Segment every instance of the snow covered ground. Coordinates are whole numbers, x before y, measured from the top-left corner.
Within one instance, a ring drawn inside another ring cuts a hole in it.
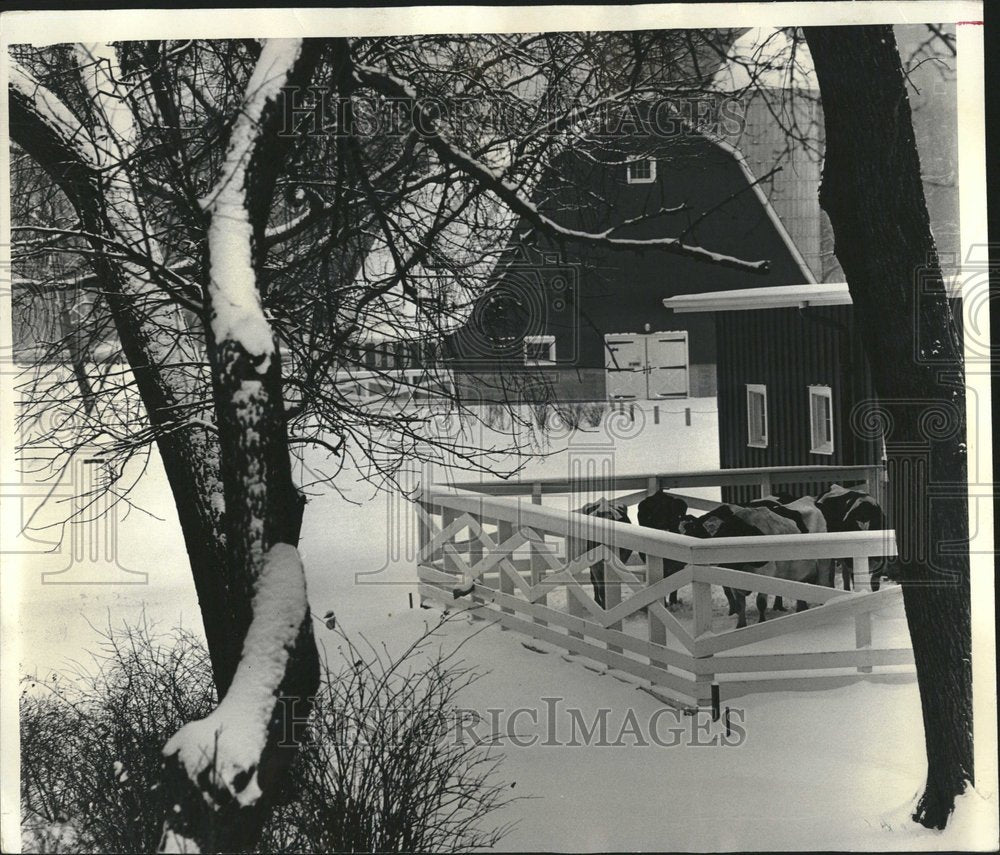
[[[463,642],[462,660],[487,673],[463,693],[462,704],[483,716],[485,731],[498,734],[505,759],[503,773],[522,797],[503,818],[518,823],[501,848],[570,851],[664,849],[953,849],[995,839],[996,793],[966,795],[952,824],[944,834],[919,830],[907,821],[907,809],[922,783],[924,764],[919,701],[915,682],[893,685],[874,681],[835,691],[752,694],[733,703],[734,736],[727,737],[720,723],[675,712],[628,678],[508,632],[458,614],[439,633],[445,650]],[[117,523],[116,580],[110,584],[50,584],[112,567],[89,556],[73,565],[65,549],[52,555],[25,541],[35,553],[17,556],[21,607],[20,670],[44,672],[81,658],[96,639],[90,626],[140,617],[200,629],[200,619],[175,516],[159,465],[155,460],[132,498],[149,513],[133,510]],[[412,513],[406,500],[373,492],[346,474],[337,480],[344,496],[328,493],[314,497],[307,507],[301,550],[307,570],[310,602],[316,616],[333,609],[345,632],[400,651],[437,620],[438,611],[416,608]],[[650,413],[553,439],[549,450],[564,452],[529,464],[525,475],[565,475],[573,459],[586,454],[623,473],[718,467],[715,401],[696,399],[662,406],[658,425]],[[318,639],[335,659],[338,637],[317,623]],[[123,585],[121,568],[147,573],[146,584]],[[604,719],[607,738],[583,739],[583,730]],[[691,407],[691,426],[685,425],[684,407]],[[69,567],[62,577],[42,576]]]

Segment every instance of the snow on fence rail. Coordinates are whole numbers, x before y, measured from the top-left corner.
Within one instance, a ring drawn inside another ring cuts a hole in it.
[[[873,624],[881,611],[899,605],[902,590],[893,585],[877,592],[847,591],[723,568],[719,564],[766,560],[853,558],[856,578],[866,580],[869,558],[895,555],[894,533],[882,531],[701,539],[583,515],[572,498],[573,512],[541,505],[541,495],[591,492],[595,482],[538,479],[527,482],[425,487],[415,499],[420,545],[418,568],[420,598],[451,606],[459,599],[472,605],[472,617],[496,619],[501,625],[646,680],[684,702],[703,706],[712,703],[712,685],[717,684],[724,701],[756,691],[832,687],[871,677],[874,669],[894,668],[881,679],[899,679],[898,666],[912,666],[910,647],[873,647]],[[711,588],[713,583],[816,604],[814,608],[738,629],[713,631]],[[632,505],[661,487],[759,483],[766,493],[769,478],[783,477],[792,467],[777,467],[764,470],[727,470],[620,477],[603,481],[606,494],[634,491],[615,500]],[[845,623],[854,627],[852,646],[839,650],[800,651],[792,638],[778,650],[748,651],[744,648],[784,636]],[[795,467],[796,480],[879,483],[880,473],[872,467]],[[681,621],[664,603],[671,592],[690,585],[693,609],[690,622]],[[591,567],[604,574],[605,607],[595,602],[590,582]],[[641,565],[622,563],[622,549],[640,554]],[[684,569],[667,576],[665,561],[681,562]]]

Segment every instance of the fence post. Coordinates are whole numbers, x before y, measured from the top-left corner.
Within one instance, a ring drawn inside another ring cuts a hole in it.
[[[695,577],[692,583],[693,617],[693,634],[695,639],[711,631],[713,621],[711,595],[711,584],[697,580],[698,566],[693,566]],[[712,685],[715,679],[714,673],[696,673],[694,694],[698,708],[712,706]],[[711,661],[712,655],[704,657],[697,657],[703,661]]]
[[[464,568],[457,564],[454,558],[445,548],[450,544],[454,550],[453,537],[448,541],[441,542],[441,551],[443,558],[444,568],[446,572],[459,573],[464,573]],[[442,531],[454,522],[459,516],[458,512],[452,509],[445,507],[441,507],[441,521]]]
[[[418,544],[417,560],[418,564],[425,560],[430,560],[431,556],[423,556],[424,551],[430,543],[432,536],[430,525],[420,513],[421,509],[428,517],[432,512],[432,506],[428,503],[418,499],[415,503],[415,511],[417,522]]]
[[[711,597],[711,584],[697,580],[692,582],[693,598],[693,617],[694,621],[693,634],[695,638],[711,631],[713,619]]]
[[[529,542],[529,562],[530,568],[529,579],[532,586],[540,584],[545,578],[545,566],[541,556],[542,550],[548,550],[544,531],[531,529],[533,534]],[[536,482],[532,488],[532,504],[541,506],[541,485]],[[547,593],[544,593],[536,602],[547,606]],[[533,622],[540,625],[548,625],[546,620],[536,617]]]
[[[860,650],[865,649],[870,649],[872,644],[872,617],[871,612],[866,612],[855,615],[855,629],[856,649]],[[856,670],[860,673],[871,673],[873,669],[871,665],[859,665]]]
[[[498,566],[498,587],[500,592],[504,594],[515,595],[515,590],[514,585],[502,568]],[[497,538],[498,542],[498,547],[507,540],[513,536],[513,523],[502,520],[497,520],[498,532]],[[500,613],[507,614],[515,614],[512,608],[501,606]],[[514,568],[516,573],[516,566],[511,555],[511,564]],[[506,631],[508,628],[501,623],[501,631]]]
[[[772,482],[770,473],[766,473],[761,475],[759,480],[760,498],[768,496],[773,493]]]
[[[547,548],[545,544],[544,535],[539,532],[539,538],[543,546],[538,546],[535,540],[531,541],[529,549],[530,557],[530,583],[533,587],[544,583],[546,573],[546,569],[541,558],[541,549]],[[543,606],[547,604],[547,592],[545,592],[535,601]],[[534,617],[534,623],[547,627],[547,622],[544,618]]]
[[[859,556],[852,559],[852,572],[854,575],[853,586],[856,591],[858,588],[858,579],[863,578],[867,590],[871,591],[871,576],[868,556]]]
[[[432,512],[432,506],[428,503],[417,500],[414,511],[417,517],[418,545],[417,563],[418,567],[418,583],[419,581],[419,566],[425,562],[432,563],[433,556],[422,555],[432,539],[432,533],[430,525],[420,513],[420,509],[429,517]],[[425,599],[422,592],[419,596],[419,604],[422,608],[425,604]]]
[[[566,550],[567,564],[571,564],[574,560],[586,551],[586,542],[578,538],[567,537],[566,542]],[[587,615],[586,611],[567,588],[567,608],[570,615],[579,618],[585,619]],[[581,633],[570,630],[569,633],[570,637],[581,639],[584,637]]]
[[[618,605],[621,601],[621,582],[617,572],[612,566],[613,560],[601,560],[600,565],[600,574],[604,581],[605,610],[608,610]],[[607,647],[610,652],[619,653],[624,652],[620,646],[608,643]],[[609,629],[621,631],[623,626],[621,621],[609,625]],[[608,547],[612,555],[616,551]]]
[[[484,544],[479,538],[475,537],[470,528],[469,535],[469,551],[468,553],[470,566],[474,566],[482,560],[484,556]],[[485,518],[481,512],[478,514],[469,513],[470,517],[479,524],[480,529],[484,529],[485,523]],[[485,530],[483,534],[485,537]]]
[[[662,646],[666,646],[666,629],[664,623],[647,608],[648,640],[652,643]],[[664,559],[657,556],[647,555],[647,585],[652,585],[662,580],[665,574]],[[659,665],[656,661],[650,658],[650,664]]]
[[[879,478],[878,474],[880,467],[872,466],[868,466],[865,471],[866,492],[878,500]]]

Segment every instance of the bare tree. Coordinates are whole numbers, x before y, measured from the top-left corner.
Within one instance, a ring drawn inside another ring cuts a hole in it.
[[[75,418],[75,438],[57,456],[63,461],[78,443],[91,440],[123,459],[156,443],[173,491],[201,609],[221,705],[207,718],[184,727],[167,743],[168,779],[179,809],[165,819],[164,849],[250,849],[281,787],[319,678],[298,545],[304,500],[292,477],[290,449],[305,442],[364,459],[384,478],[410,456],[455,455],[471,466],[489,466],[477,449],[431,436],[425,415],[407,409],[359,404],[343,392],[342,371],[364,369],[373,343],[422,344],[463,323],[476,294],[485,289],[517,217],[559,242],[617,250],[653,249],[749,271],[764,270],[767,260],[739,260],[675,238],[637,239],[564,227],[537,196],[538,180],[556,153],[568,149],[601,105],[624,103],[670,74],[691,74],[690,63],[643,39],[550,35],[101,44],[16,49],[10,88],[11,132],[18,146],[60,188],[74,216],[72,224],[20,222],[14,230],[25,251],[60,251],[88,261],[94,329],[112,322],[117,343],[81,386],[41,366],[31,375],[24,427],[60,407]],[[366,134],[358,123],[362,109],[390,101],[405,115],[398,134]],[[445,97],[504,108],[466,122],[433,106]],[[337,108],[329,128],[300,98],[311,86],[335,95]],[[609,54],[620,57],[627,84],[613,89],[602,65]]]
[[[946,295],[928,217],[904,76],[892,29],[887,26],[807,28],[805,32],[821,88],[827,143],[820,199],[833,224],[837,256],[846,274],[882,415],[892,432],[887,444],[890,489],[894,498],[891,517],[899,548],[899,571],[919,682],[928,764],[927,782],[912,819],[931,828],[945,827],[957,797],[973,779],[971,631],[966,493],[967,479],[964,367],[962,345]],[[930,447],[926,457],[913,449]]]

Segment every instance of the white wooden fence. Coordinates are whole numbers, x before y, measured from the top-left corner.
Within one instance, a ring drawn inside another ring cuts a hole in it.
[[[420,402],[438,399],[448,400],[454,398],[455,392],[454,381],[450,372],[440,369],[406,369],[384,368],[379,369],[341,371],[336,374],[334,382],[343,395],[362,402],[383,401],[409,401]]]
[[[646,680],[683,702],[703,706],[711,704],[713,683],[724,701],[756,691],[834,687],[874,677],[877,668],[886,680],[912,679],[912,651],[907,647],[880,648],[873,644],[873,629],[881,611],[899,606],[902,591],[894,585],[878,591],[846,591],[723,568],[718,564],[798,559],[853,558],[856,581],[866,582],[869,558],[895,555],[894,533],[885,531],[700,539],[579,514],[577,492],[594,490],[594,482],[541,481],[424,488],[415,501],[420,539],[418,569],[421,600],[471,608],[471,614]],[[816,607],[738,629],[713,629],[711,585],[723,585],[807,602]],[[662,486],[701,486],[786,480],[788,466],[763,470],[704,471],[618,478],[604,485],[607,497],[632,505]],[[793,634],[838,625],[854,630],[845,649],[800,650]],[[813,467],[794,470],[795,481],[871,481],[879,476],[869,468]],[[663,602],[670,592],[691,586],[692,620],[681,621]],[[595,602],[589,575],[592,566],[604,571],[605,607]],[[570,511],[541,505],[543,494],[567,494]],[[787,634],[778,651],[745,649]],[[623,565],[619,553],[622,548],[643,555],[644,563]],[[665,577],[664,561],[682,562],[684,569]],[[687,497],[693,508],[713,506],[717,503]]]

